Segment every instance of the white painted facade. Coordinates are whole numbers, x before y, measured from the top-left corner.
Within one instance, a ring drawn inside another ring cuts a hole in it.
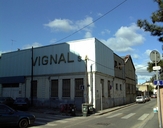
[[[125,83],[121,80],[115,78],[114,71],[114,60],[113,51],[95,38],[88,38],[90,39],[85,39],[58,44],[50,45],[33,49],[33,80],[37,80],[37,97],[33,99],[36,105],[48,106],[50,101],[50,106],[58,105],[63,102],[73,102],[79,107],[77,108],[81,107],[81,103],[85,102],[92,103],[97,111],[104,108],[110,107],[116,104],[118,105],[120,101],[125,97]],[[26,49],[28,50],[23,50],[7,53],[2,54],[0,61],[0,95],[2,96],[23,97],[28,97],[30,100],[31,94],[31,80],[32,64],[31,60],[32,56],[32,49]],[[11,88],[4,86],[8,83],[3,79],[7,78],[9,81],[9,85],[11,84],[9,78],[23,76],[24,78],[24,82],[18,82],[18,86],[15,90],[14,94],[8,93],[13,87]],[[75,79],[80,78],[84,79],[84,83],[83,97],[75,97]],[[62,89],[63,83],[63,79],[70,79],[70,97],[63,97]],[[51,96],[51,81],[58,79],[58,96],[54,100]],[[116,82],[118,85],[122,85],[121,89],[116,90]],[[103,97],[102,94],[102,87],[101,81],[103,81]],[[110,85],[108,87],[108,81],[110,81]],[[110,86],[111,88],[109,93],[108,91]],[[107,94],[110,93],[110,96]]]

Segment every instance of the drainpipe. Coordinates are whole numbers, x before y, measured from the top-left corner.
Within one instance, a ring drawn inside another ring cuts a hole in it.
[[[90,103],[93,104],[93,76],[92,65],[93,65],[92,63],[90,67],[91,71],[90,75],[91,87],[90,85],[91,89],[91,99]]]
[[[114,81],[115,77],[113,77],[112,86],[113,84],[113,108],[115,106],[115,102],[114,89]]]
[[[86,54],[85,59],[85,64],[86,62],[85,66],[86,66],[85,72],[86,82],[86,87],[85,85],[86,92],[85,103],[88,103],[88,78],[87,65],[88,58]]]

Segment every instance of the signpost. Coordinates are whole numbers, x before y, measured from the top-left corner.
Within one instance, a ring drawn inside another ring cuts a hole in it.
[[[154,85],[161,86],[163,86],[163,80],[155,80],[154,83]]]
[[[150,58],[153,63],[155,63],[155,66],[152,68],[156,70],[156,81],[153,82],[157,85],[157,98],[158,112],[159,122],[160,128],[162,128],[162,119],[161,110],[160,95],[160,87],[158,86],[163,85],[163,81],[162,80],[158,80],[158,72],[160,69],[161,68],[157,66],[157,64],[160,60],[160,55],[158,51],[154,50],[150,53]]]
[[[157,64],[160,60],[160,55],[158,51],[154,50],[150,53],[150,58],[153,63],[155,63],[155,66],[157,66]]]
[[[153,66],[153,70],[156,71],[160,70],[162,68],[159,66]]]

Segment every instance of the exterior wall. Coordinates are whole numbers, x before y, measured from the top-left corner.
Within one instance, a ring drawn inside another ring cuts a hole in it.
[[[114,76],[114,57],[113,53],[114,54],[112,50],[96,39],[95,50],[95,60],[94,64],[95,62],[95,67],[96,67],[95,71],[101,72],[101,73],[109,75]]]
[[[2,54],[0,61],[0,78],[5,77],[23,76],[25,78],[25,82],[19,82],[18,92],[19,91],[18,96],[25,97],[31,99],[31,85],[32,63],[33,65],[33,80],[37,80],[37,96],[33,97],[34,105],[42,107],[58,107],[62,103],[75,103],[78,109],[81,109],[81,103],[86,102],[93,104],[96,110],[98,110],[124,104],[127,100],[123,97],[126,97],[125,90],[124,76],[125,69],[130,70],[134,70],[126,76],[126,83],[134,85],[135,77],[132,73],[135,73],[135,69],[131,65],[131,63],[126,65],[125,68],[118,69],[114,67],[114,57],[118,62],[122,63],[124,61],[119,57],[114,55],[113,51],[107,47],[102,43],[98,40],[94,38],[89,38],[91,39],[87,39],[52,45],[31,49],[23,50]],[[83,97],[75,97],[75,78],[82,78],[84,86]],[[62,94],[62,79],[70,79],[70,97],[63,97]],[[58,81],[58,97],[51,97],[51,80],[55,79],[59,80]],[[3,89],[1,85],[0,90],[1,95]],[[32,55],[33,51],[33,62],[31,61]],[[110,85],[108,85],[108,81],[110,81]],[[18,66],[22,64],[24,66]],[[119,88],[121,84],[121,89]]]
[[[84,101],[81,97],[79,102],[76,100],[80,98],[75,98],[75,78],[83,78],[85,77],[84,73],[83,75],[79,75],[75,74],[77,75],[57,76],[59,77],[55,76],[47,77],[48,76],[39,77],[35,77],[34,80],[37,80],[37,97],[34,97],[34,105],[37,106],[46,106],[57,107],[62,103],[75,103],[79,110],[81,106],[80,106],[83,101]],[[63,97],[62,94],[62,80],[64,79],[70,79],[71,84],[70,91],[70,97]],[[58,95],[59,96],[54,98],[50,96],[51,94],[51,83],[50,81],[54,79],[57,79],[59,82]],[[30,77],[26,79],[26,95],[30,100],[31,96],[30,98],[31,81]],[[84,92],[84,93],[86,97],[86,92]]]
[[[125,84],[125,67],[124,60],[120,57],[114,53],[114,70],[115,74],[114,83],[114,97],[113,95],[114,99],[114,106],[125,104],[126,100],[126,93],[125,95],[126,90],[124,89],[126,89]]]
[[[111,107],[125,104],[125,96],[126,98],[125,91],[125,85],[124,81],[121,80],[110,76],[104,75],[97,73],[96,76],[96,81],[95,79],[96,84],[95,88],[96,96],[94,97],[95,99],[95,106],[96,110],[99,110],[109,108]],[[104,81],[104,97],[103,95],[101,99],[101,96],[102,92],[100,91],[102,91],[100,80],[103,79]],[[110,96],[108,96],[108,85],[107,81],[109,80],[110,82]],[[118,87],[116,90],[116,83]],[[120,90],[120,84],[122,88]],[[102,98],[102,102],[101,100]]]
[[[140,85],[139,87],[139,91],[144,91],[142,92],[148,91],[148,89],[147,85]]]
[[[126,93],[125,88],[125,81],[120,79],[115,78],[114,81],[113,95],[114,101],[114,106],[122,105],[125,104],[126,96],[125,91]]]
[[[136,79],[135,73],[135,69],[132,62],[131,57],[129,56],[125,64],[125,69],[126,83],[126,103],[128,103],[135,102],[136,92],[136,82],[135,77]]]
[[[118,55],[114,54],[114,67],[115,77],[123,80],[125,79],[125,67],[124,60],[120,57]]]
[[[160,107],[161,113],[160,112],[162,119],[162,121],[159,122],[162,122],[162,126],[163,126],[163,110],[161,108],[163,108],[163,88],[161,86],[159,90],[160,90]],[[160,118],[158,119],[160,120]]]
[[[0,84],[0,97],[2,97],[2,84]]]
[[[96,96],[93,98],[95,98],[94,105],[97,111],[98,110],[99,110],[111,107],[113,106],[113,88],[109,89],[108,89],[108,86],[107,81],[109,80],[111,85],[109,86],[112,87],[113,85],[113,77],[108,75],[104,75],[100,73],[97,73],[96,71],[95,80],[95,84],[96,82],[94,89],[95,87]],[[104,81],[104,87],[103,92],[104,90],[104,96],[102,96],[101,80],[102,78]],[[110,91],[110,96],[108,96],[108,90],[111,90]]]
[[[24,50],[13,52],[2,54],[1,58],[0,59],[0,77],[4,77],[8,76],[6,77],[13,76],[26,76],[31,74],[31,49],[27,49],[29,50]]]

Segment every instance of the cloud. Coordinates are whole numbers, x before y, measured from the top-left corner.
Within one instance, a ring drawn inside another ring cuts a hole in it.
[[[52,44],[53,44],[58,40],[56,39],[51,39],[50,42]]]
[[[91,32],[86,32],[84,38],[91,38],[92,36]]]
[[[135,59],[138,59],[139,57],[139,55],[138,54],[134,54],[131,56]]]
[[[142,81],[146,81],[150,79],[155,73],[156,72],[151,72],[150,74],[147,70],[147,64],[138,64],[140,65],[135,65],[136,73],[138,77],[138,80]]]
[[[0,57],[1,55],[1,54],[4,52],[0,51]]]
[[[7,50],[9,51],[0,51],[0,56],[4,53],[11,52],[11,50]]]
[[[48,27],[55,31],[66,31],[64,32],[68,31],[75,30],[75,26],[73,26],[73,22],[67,19],[56,19],[52,21],[51,20],[48,24],[44,24],[44,26]]]
[[[88,31],[92,28],[94,27],[93,18],[91,17],[86,17],[85,19],[76,21],[72,21],[68,19],[56,19],[52,21],[48,22],[50,23],[44,24],[44,26],[50,28],[51,30],[56,32],[56,31],[60,32],[64,32],[75,31],[82,29],[86,31]]]
[[[106,29],[102,31],[101,34],[101,35],[110,34],[110,30]]]
[[[152,50],[147,49],[145,52],[146,55],[149,56],[150,56],[150,54]]]
[[[104,15],[101,13],[97,13],[97,17],[98,16],[100,17]]]
[[[122,26],[120,29],[119,28],[115,34],[115,37],[110,38],[106,40],[102,40],[102,42],[103,42],[114,51],[117,52],[130,52],[135,50],[131,47],[135,46],[143,44],[143,43],[145,39],[142,35],[137,32],[140,30],[136,25],[137,24],[132,24],[131,26],[127,27]]]
[[[33,47],[33,48],[42,46],[40,43],[36,42],[32,44],[28,44],[26,45],[21,49],[28,49]]]

